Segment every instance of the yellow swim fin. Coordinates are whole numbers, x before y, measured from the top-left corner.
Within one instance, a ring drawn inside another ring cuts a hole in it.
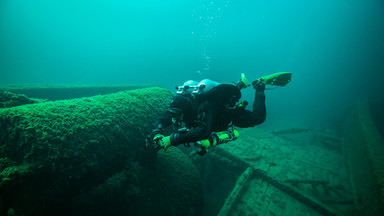
[[[260,81],[261,82],[264,84],[275,85],[280,86],[284,86],[290,82],[291,81],[292,73],[290,72],[280,72],[276,73],[262,77],[252,82],[253,86],[257,85]]]

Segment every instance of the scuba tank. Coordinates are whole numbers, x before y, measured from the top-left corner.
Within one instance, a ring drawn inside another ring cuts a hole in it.
[[[220,85],[220,83],[213,81],[209,79],[205,79],[199,82],[193,80],[189,80],[184,83],[183,85],[179,86],[176,87],[176,94],[181,95],[188,96],[192,96],[201,95],[211,90],[215,87],[219,85]]]
[[[191,96],[192,94],[196,89],[199,83],[197,81],[191,80],[189,80],[184,83],[184,84],[180,86],[176,86],[176,94],[179,95],[187,96]]]

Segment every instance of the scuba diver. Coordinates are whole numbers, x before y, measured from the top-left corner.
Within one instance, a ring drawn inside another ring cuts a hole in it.
[[[264,92],[266,84],[284,86],[290,81],[292,73],[286,72],[281,72],[260,78],[252,82],[252,87],[256,90],[252,107],[252,111],[245,109],[248,104],[247,100],[240,103],[238,103],[241,97],[241,89],[247,88],[250,84],[244,74],[241,74],[241,80],[234,84],[221,84],[211,80],[205,79],[199,82],[191,80],[187,81],[181,86],[176,87],[177,91],[173,99],[171,100],[169,109],[156,121],[155,126],[151,134],[147,137],[146,142],[148,147],[157,151],[162,148],[165,150],[171,146],[177,146],[181,144],[196,147],[198,154],[204,155],[209,148],[238,139],[239,134],[238,130],[234,129],[234,126],[241,128],[253,127],[264,122],[266,118],[265,96]],[[173,125],[173,131],[170,135],[166,136],[166,129]]]

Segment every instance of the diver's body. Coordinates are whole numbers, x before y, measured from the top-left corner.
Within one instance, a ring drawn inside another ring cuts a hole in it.
[[[215,132],[225,131],[232,126],[236,126],[242,128],[251,127],[263,123],[266,118],[265,96],[264,92],[265,86],[261,81],[253,87],[256,89],[252,111],[245,109],[246,104],[236,105],[241,96],[240,89],[247,86],[235,85],[219,84],[203,96],[191,96],[190,94],[176,95],[170,103],[170,107],[166,113],[155,122],[155,129],[152,134],[151,138],[155,140],[156,134],[159,138],[159,145],[165,149],[171,146],[175,146],[188,143],[195,143],[204,140],[209,140],[208,144],[202,145],[206,148],[222,143],[216,135],[212,136]],[[183,130],[176,130],[169,136],[164,137],[163,134],[164,129],[172,125]]]

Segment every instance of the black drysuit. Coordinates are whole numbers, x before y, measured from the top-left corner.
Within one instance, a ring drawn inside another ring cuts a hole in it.
[[[185,143],[195,142],[206,139],[210,136],[212,132],[218,132],[226,130],[232,124],[235,126],[242,128],[251,127],[263,123],[266,118],[265,96],[264,91],[264,85],[257,86],[252,111],[247,110],[242,107],[232,108],[228,108],[228,104],[234,105],[241,97],[240,89],[233,85],[222,84],[217,87],[217,91],[212,89],[209,97],[198,98],[188,97],[181,95],[177,95],[171,100],[170,107],[163,116],[159,118],[155,124],[156,129],[160,129],[162,131],[173,123],[172,121],[182,121],[188,130],[183,132],[174,132],[171,136],[171,144],[175,146]]]

